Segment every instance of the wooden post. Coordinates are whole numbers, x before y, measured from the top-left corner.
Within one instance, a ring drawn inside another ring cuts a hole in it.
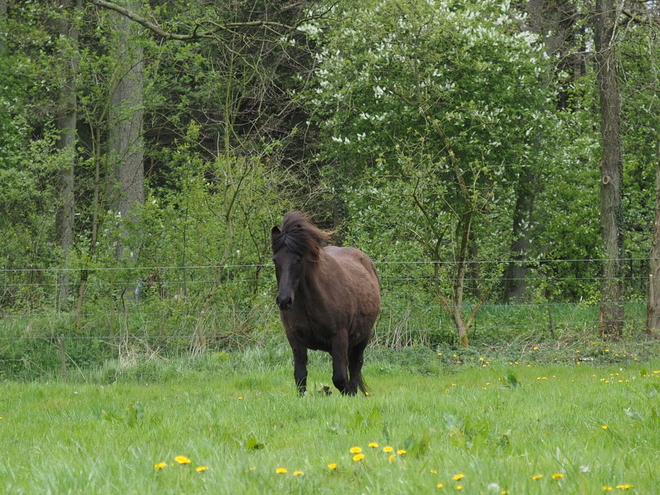
[[[66,358],[65,341],[64,334],[60,334],[59,339],[60,354],[61,364],[61,376],[64,381],[66,378]]]

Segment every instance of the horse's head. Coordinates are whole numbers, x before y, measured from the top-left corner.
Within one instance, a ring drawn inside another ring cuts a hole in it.
[[[303,269],[303,257],[299,254],[289,249],[283,248],[273,254],[273,259],[275,266],[277,282],[278,282],[278,293],[276,298],[276,302],[280,310],[287,311],[292,307],[299,284],[302,277]],[[270,236],[277,235],[278,228],[275,226]]]
[[[331,233],[322,231],[312,224],[303,213],[292,211],[285,214],[281,229],[275,225],[271,231],[271,243],[278,284],[278,294],[276,300],[278,307],[283,311],[290,310],[293,305],[300,283],[304,276],[307,267],[310,263],[314,264],[319,261],[321,248],[330,240]]]

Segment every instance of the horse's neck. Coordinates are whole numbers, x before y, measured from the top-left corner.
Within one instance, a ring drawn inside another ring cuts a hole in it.
[[[327,281],[333,269],[333,265],[332,260],[327,260],[323,253],[317,262],[309,262],[306,267],[305,274],[302,281],[304,285],[303,290],[306,294],[308,299],[323,297],[323,287],[327,286],[328,282]]]

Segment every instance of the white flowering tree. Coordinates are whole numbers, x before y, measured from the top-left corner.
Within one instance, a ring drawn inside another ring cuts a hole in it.
[[[353,217],[362,216],[358,223],[366,232],[352,234],[375,243],[391,247],[414,237],[429,260],[451,262],[436,265],[434,295],[448,311],[462,346],[468,346],[467,332],[481,303],[488,295],[489,287],[473,287],[470,314],[466,314],[464,301],[466,275],[478,253],[498,257],[508,253],[495,252],[511,234],[511,221],[517,181],[524,180],[527,167],[539,167],[545,156],[541,137],[549,125],[546,112],[550,99],[540,76],[545,68],[543,52],[532,34],[521,29],[523,24],[507,1],[480,0],[463,5],[447,0],[368,0],[359,2],[349,1],[333,6],[331,22],[324,26],[307,26],[307,32],[316,36],[322,48],[318,57],[317,82],[308,98],[325,136],[322,158],[328,163],[326,174]]]

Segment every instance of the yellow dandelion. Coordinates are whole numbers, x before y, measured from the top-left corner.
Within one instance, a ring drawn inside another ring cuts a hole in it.
[[[456,490],[463,490],[464,487],[461,485],[457,485],[456,488]]]
[[[464,478],[466,476],[463,474],[458,474],[453,477],[453,479],[456,481],[458,481]]]
[[[621,484],[616,486],[617,489],[626,490],[627,490],[633,487],[633,485],[629,484]]]
[[[390,454],[388,458],[390,462],[394,462],[396,458],[397,457],[393,454]]]
[[[332,470],[336,470],[337,468],[337,463],[331,463],[327,465],[328,469]]]
[[[304,472],[299,470],[293,472],[293,476],[299,476],[304,475]]]
[[[444,487],[443,483],[439,483],[435,486],[437,486],[437,488],[442,488]]]
[[[200,466],[196,468],[196,472],[203,472],[209,469],[207,466]]]
[[[564,474],[560,473],[556,473],[552,475],[552,479],[555,480],[560,480],[564,478]]]
[[[390,453],[394,451],[393,447],[389,446],[386,446],[381,450],[386,453]]]
[[[285,468],[277,468],[275,472],[277,473],[275,474],[285,474],[289,471]]]
[[[191,461],[189,458],[179,455],[181,456],[176,456],[174,459],[176,462],[182,465],[188,464],[192,462]]]
[[[155,463],[154,469],[157,471],[159,471],[168,466],[167,465],[165,462],[160,462],[156,464]]]
[[[378,443],[374,442],[372,442],[367,445],[372,448],[377,448],[379,447]]]
[[[507,490],[503,490],[499,493],[501,493],[501,495],[508,495],[509,493],[509,491]]]
[[[360,453],[357,454],[353,456],[353,461],[357,462],[362,460],[365,457],[364,454]]]
[[[395,452],[399,455],[402,455],[407,453],[407,451],[403,449],[399,449],[401,450],[397,450],[397,452]]]
[[[357,446],[354,446],[348,451],[353,454],[358,454],[362,452],[362,451],[361,447]]]
[[[435,470],[431,469],[430,472],[432,474],[437,474],[437,470]]]
[[[613,488],[610,486],[603,486],[603,491],[610,492],[608,491],[613,491]]]
[[[606,425],[602,425],[601,428],[605,430],[609,429],[608,428],[608,426]]]
[[[537,351],[535,350],[539,350],[539,347],[538,346],[534,346],[533,349],[533,350]]]
[[[544,475],[542,474],[538,474],[533,476],[532,475],[531,479],[536,481],[537,480],[538,480],[544,477]]]

